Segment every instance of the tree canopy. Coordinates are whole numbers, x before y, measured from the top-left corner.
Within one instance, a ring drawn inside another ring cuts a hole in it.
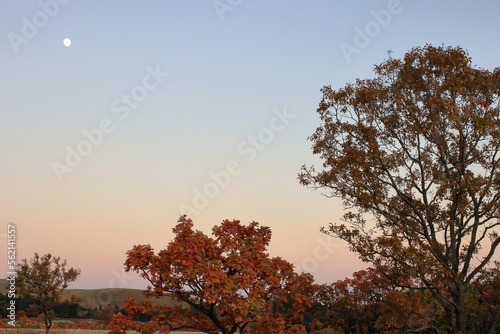
[[[251,329],[251,333],[299,333],[302,327],[299,325],[300,315],[312,298],[312,277],[295,273],[291,264],[279,257],[270,257],[266,250],[271,238],[270,227],[260,226],[256,221],[244,226],[237,220],[226,220],[212,229],[214,239],[197,230],[193,230],[194,224],[188,217],[182,216],[173,230],[175,237],[166,248],[156,254],[150,245],[136,245],[127,253],[126,270],[137,272],[151,284],[146,292],[150,296],[160,296],[167,293],[175,296],[188,307],[161,307],[149,301],[140,304],[128,299],[126,307],[129,316],[120,315],[116,316],[111,326],[116,334],[132,327],[144,334],[159,330],[167,333],[171,330],[193,328],[209,333],[231,334],[236,332],[243,333]],[[148,313],[152,319],[147,322],[137,322],[137,317]]]
[[[47,334],[52,326],[52,317],[50,312],[60,301],[62,292],[68,287],[71,282],[75,281],[80,274],[80,269],[66,268],[67,262],[59,257],[55,257],[49,253],[42,256],[36,253],[29,262],[24,258],[19,265],[17,272],[18,275],[16,281],[19,295],[25,298],[37,301],[41,307],[44,317],[44,322]]]
[[[341,198],[347,211],[343,217],[344,223],[332,223],[323,231],[348,242],[352,251],[396,281],[400,275],[409,275],[430,292],[446,313],[450,330],[455,333],[467,331],[465,294],[472,281],[489,265],[500,241],[498,230],[500,223],[500,118],[499,114],[500,80],[500,68],[490,71],[472,66],[468,53],[460,47],[436,47],[428,45],[411,49],[402,59],[389,58],[381,64],[374,66],[375,78],[359,80],[342,88],[322,87],[323,97],[317,111],[322,123],[309,139],[313,142],[313,153],[319,155],[323,162],[322,169],[317,171],[315,167],[303,167],[298,179],[303,185],[327,190],[326,196]]]

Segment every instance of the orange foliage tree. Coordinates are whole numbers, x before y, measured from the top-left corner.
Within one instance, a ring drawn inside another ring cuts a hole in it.
[[[128,315],[117,314],[111,324],[112,333],[119,333],[132,328],[144,333],[153,333],[156,329],[166,333],[175,329],[196,329],[209,333],[219,332],[225,334],[252,332],[253,333],[304,333],[304,328],[300,323],[301,312],[308,306],[312,296],[312,279],[310,275],[299,275],[293,271],[293,265],[278,257],[270,257],[266,250],[271,238],[271,229],[255,222],[245,225],[236,220],[226,220],[212,229],[214,238],[209,237],[199,230],[193,230],[194,224],[186,216],[182,216],[173,230],[175,237],[164,250],[155,253],[150,245],[137,245],[127,252],[126,271],[136,271],[151,284],[146,292],[148,296],[157,297],[167,293],[175,296],[188,307],[175,306],[165,307],[154,304],[149,300],[140,304],[131,299],[127,300],[125,307]],[[141,322],[138,317],[146,314],[150,316],[149,321]]]
[[[299,175],[300,182],[304,185],[328,190],[328,196],[341,198],[348,211],[343,219],[346,224],[331,224],[324,231],[347,242],[363,261],[372,263],[379,270],[394,274],[396,282],[399,274],[411,276],[430,292],[443,309],[451,332],[466,333],[468,308],[465,297],[470,285],[483,269],[487,268],[500,242],[498,231],[500,224],[500,67],[490,71],[473,67],[468,53],[459,47],[435,47],[428,45],[412,49],[401,59],[390,58],[374,68],[376,76],[372,79],[360,80],[336,90],[326,86],[322,89],[323,95],[318,111],[322,124],[310,138],[313,143],[313,152],[323,159],[323,171],[316,171],[314,167],[304,167]]]

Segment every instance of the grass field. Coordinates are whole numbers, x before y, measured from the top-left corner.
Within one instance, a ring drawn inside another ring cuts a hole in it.
[[[48,333],[57,334],[106,334],[109,332],[106,330],[97,330],[75,329],[53,329]],[[21,329],[11,328],[7,329],[3,328],[0,328],[0,334],[45,334],[45,329]],[[200,332],[172,332],[170,333],[187,334],[200,334]],[[134,331],[130,331],[127,333],[134,334],[138,333]]]
[[[48,333],[57,334],[106,334],[109,332],[106,330],[97,330],[75,329],[53,329]],[[19,329],[11,328],[9,329],[0,329],[0,334],[41,334],[45,334],[45,329]],[[134,332],[129,332],[132,333]]]

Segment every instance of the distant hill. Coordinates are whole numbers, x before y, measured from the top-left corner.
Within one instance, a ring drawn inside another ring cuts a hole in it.
[[[115,288],[106,288],[104,289],[68,289],[63,292],[63,298],[69,298],[70,295],[74,295],[81,301],[77,302],[85,308],[95,308],[111,306],[117,306],[121,309],[123,307],[125,298],[134,297],[136,301],[142,301],[146,299],[143,294],[143,290],[137,289]],[[167,295],[153,301],[165,306],[174,305],[179,303],[172,297]],[[6,279],[0,279],[0,293],[6,294],[8,289],[7,286],[8,284]]]

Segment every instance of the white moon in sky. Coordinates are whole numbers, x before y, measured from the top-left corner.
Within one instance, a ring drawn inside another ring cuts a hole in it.
[[[68,38],[64,38],[63,41],[64,46],[69,47],[71,44],[71,40]]]

